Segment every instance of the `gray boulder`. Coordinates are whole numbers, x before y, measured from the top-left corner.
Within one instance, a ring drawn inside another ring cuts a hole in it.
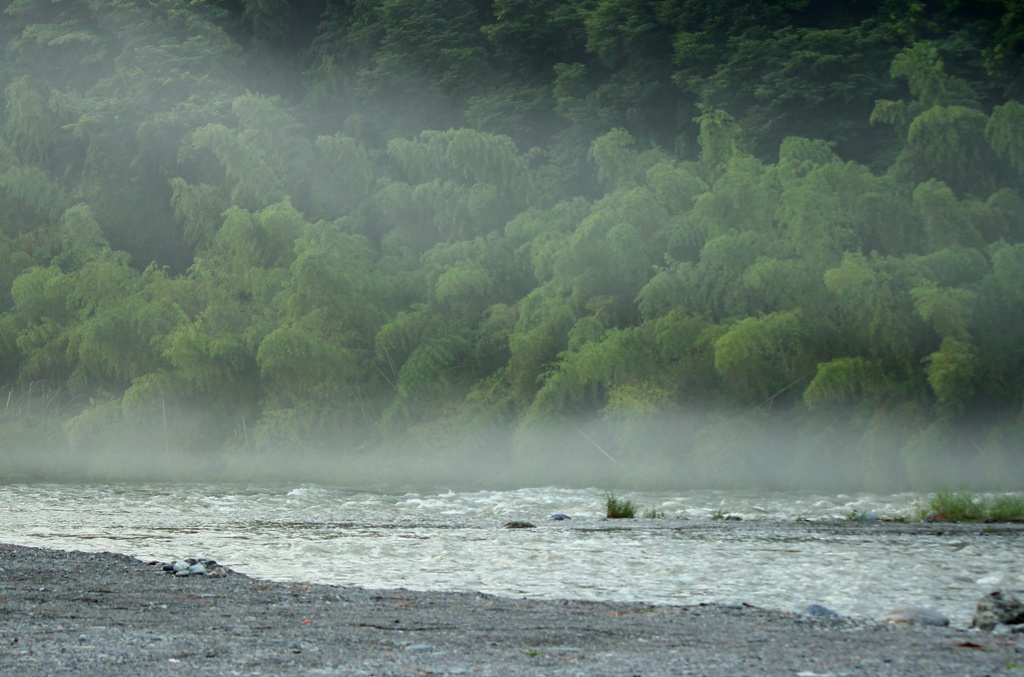
[[[1024,602],[1007,590],[997,590],[983,596],[979,601],[972,623],[972,627],[990,631],[997,630],[1001,626],[1018,626],[1024,624]],[[1015,627],[1010,629],[1017,631]]]

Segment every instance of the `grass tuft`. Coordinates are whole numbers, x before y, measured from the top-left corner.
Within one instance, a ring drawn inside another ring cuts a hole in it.
[[[631,500],[618,497],[611,492],[606,495],[606,514],[609,519],[635,518],[638,508],[637,504]]]
[[[967,491],[941,491],[936,493],[921,510],[920,518],[933,521],[968,522],[1024,522],[1024,496],[1012,495],[1002,495],[994,498],[990,498]]]
[[[1024,521],[1024,496],[1016,495],[1000,495],[990,502],[988,517],[989,521],[1002,522],[1019,522]]]
[[[606,514],[609,519],[617,519],[624,518],[628,519],[637,517],[638,515],[646,519],[665,519],[665,512],[652,508],[646,508],[641,511],[641,507],[633,500],[621,498],[612,493],[606,493]]]

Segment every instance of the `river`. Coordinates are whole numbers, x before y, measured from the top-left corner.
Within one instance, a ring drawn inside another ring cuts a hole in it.
[[[403,488],[371,491],[312,485],[155,484],[13,484],[0,487],[0,540],[15,544],[71,550],[120,552],[146,560],[168,561],[191,556],[209,558],[252,576],[281,581],[302,581],[379,588],[474,591],[517,597],[647,601],[653,603],[741,602],[795,611],[816,602],[847,616],[879,619],[895,604],[925,605],[946,614],[956,626],[968,626],[978,597],[995,587],[1024,588],[1024,525],[951,525],[888,521],[912,514],[921,498],[916,495],[828,495],[756,492],[625,492],[620,495],[659,513],[659,518],[607,520],[602,490],[547,487],[502,491],[456,491]],[[502,528],[509,521],[530,521],[536,528]],[[558,512],[572,517],[560,522],[549,518]]]

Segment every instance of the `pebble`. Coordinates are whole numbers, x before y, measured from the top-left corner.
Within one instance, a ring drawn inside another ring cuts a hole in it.
[[[938,626],[943,627],[949,625],[949,619],[941,613],[925,607],[909,605],[905,605],[895,607],[888,612],[883,619],[883,622],[897,624],[914,624],[928,626]]]
[[[227,570],[212,559],[203,559],[190,558],[183,560],[179,560],[172,562],[163,564],[162,569],[167,572],[179,577],[184,577],[198,575],[205,575],[213,577],[225,577],[227,574]]]
[[[1012,634],[1024,634],[1024,624],[1014,624],[1012,625],[999,623],[992,630],[993,634],[1001,635]]]

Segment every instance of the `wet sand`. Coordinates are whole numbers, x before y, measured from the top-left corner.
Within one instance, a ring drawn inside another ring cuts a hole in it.
[[[515,599],[476,594],[378,590],[261,581],[230,571],[223,577],[174,577],[159,566],[121,555],[55,551],[0,544],[0,673],[28,676],[77,673],[95,675],[804,675],[1024,675],[1024,635],[995,635],[958,629],[897,626],[860,620],[815,618],[743,605],[658,606],[642,604]]]

